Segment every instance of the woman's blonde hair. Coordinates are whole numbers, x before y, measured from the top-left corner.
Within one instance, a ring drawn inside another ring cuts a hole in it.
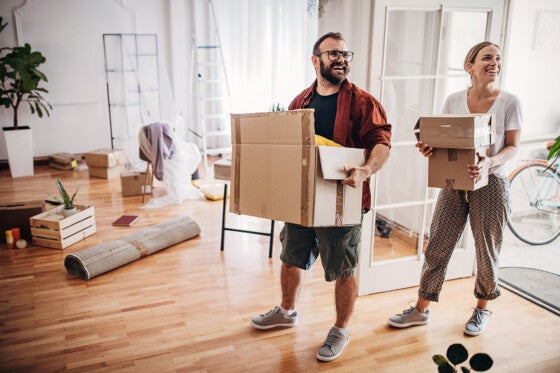
[[[467,70],[467,65],[470,63],[474,63],[476,57],[480,51],[484,48],[488,46],[493,46],[499,49],[500,51],[500,47],[496,44],[488,41],[484,41],[477,44],[470,49],[465,58],[464,63],[464,68],[466,72]]]

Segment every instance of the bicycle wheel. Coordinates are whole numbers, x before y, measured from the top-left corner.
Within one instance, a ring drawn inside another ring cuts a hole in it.
[[[547,169],[546,165],[534,163],[527,165],[515,172],[510,181],[510,190],[511,210],[508,220],[508,225],[515,236],[524,242],[533,245],[540,245],[550,243],[560,235],[560,210],[558,206],[552,207],[541,207],[541,201],[548,201],[555,196],[560,196],[560,179],[553,169]]]

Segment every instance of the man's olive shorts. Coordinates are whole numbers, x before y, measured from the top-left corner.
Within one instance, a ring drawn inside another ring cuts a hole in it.
[[[333,281],[340,278],[349,277],[353,275],[358,264],[361,233],[361,225],[337,227],[306,227],[296,224],[286,223],[280,233],[280,239],[282,244],[281,261],[286,264],[307,270],[312,266],[319,255],[324,269],[326,281]]]

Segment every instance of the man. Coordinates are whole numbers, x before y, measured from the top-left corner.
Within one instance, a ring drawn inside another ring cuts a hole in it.
[[[312,60],[316,73],[316,81],[291,102],[289,109],[315,108],[315,133],[347,147],[367,149],[368,159],[363,166],[349,165],[346,169],[348,176],[342,183],[355,187],[363,183],[362,210],[365,214],[370,208],[371,200],[368,178],[379,170],[389,156],[391,126],[387,123],[384,109],[374,97],[346,80],[354,52],[348,52],[341,33],[328,33],[318,39],[314,46]],[[266,313],[253,317],[250,324],[257,329],[297,326],[298,318],[295,308],[295,300],[300,288],[303,271],[309,269],[320,254],[326,281],[335,281],[336,321],[317,354],[317,359],[324,361],[334,360],[340,355],[349,340],[348,322],[352,313],[357,291],[357,285],[354,273],[358,263],[361,225],[338,227],[327,227],[315,228],[286,223],[280,234],[282,249],[280,257],[282,262],[281,275],[282,303]]]

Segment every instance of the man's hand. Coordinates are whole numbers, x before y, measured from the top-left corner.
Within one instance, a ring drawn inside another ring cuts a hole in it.
[[[341,182],[351,187],[355,188],[360,185],[371,176],[372,172],[370,167],[366,166],[345,166],[344,169],[348,174],[348,177]]]

